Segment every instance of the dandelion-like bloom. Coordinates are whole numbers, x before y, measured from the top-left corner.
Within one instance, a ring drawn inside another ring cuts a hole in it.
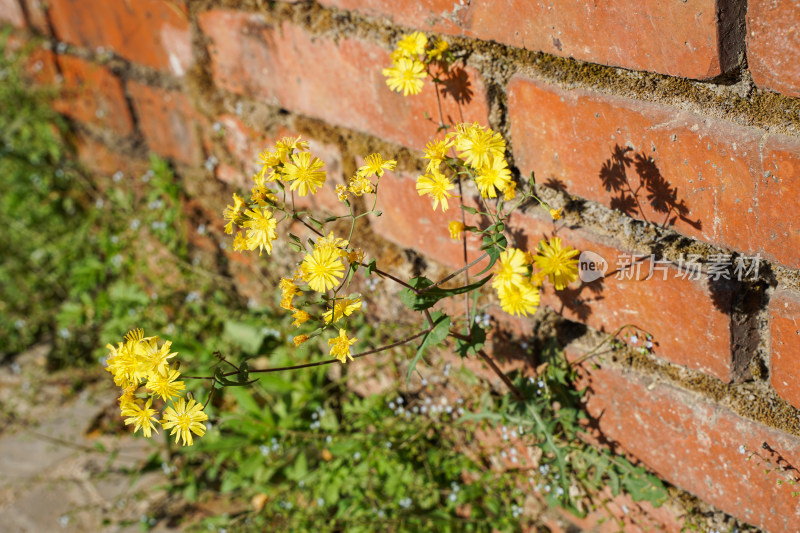
[[[498,260],[498,267],[492,282],[492,286],[497,289],[507,287],[514,285],[519,285],[524,284],[530,262],[523,251],[515,248],[508,248],[500,253]]]
[[[237,232],[234,238],[233,246],[233,250],[240,252],[248,250],[247,240],[243,232]]]
[[[350,346],[357,342],[357,338],[348,338],[344,329],[339,329],[339,336],[328,340],[328,343],[330,347],[330,354],[342,363],[346,363],[348,358],[353,361],[353,358],[350,352]]]
[[[441,140],[428,142],[424,151],[424,158],[429,160],[426,170],[427,172],[431,172],[434,170],[439,170],[440,165],[446,156],[448,151],[453,145],[452,140],[445,139]]]
[[[351,179],[349,183],[349,191],[353,193],[354,195],[359,197],[364,194],[368,194],[374,192],[374,186],[367,177],[357,172]]]
[[[384,160],[380,154],[375,153],[365,157],[365,162],[366,164],[358,169],[358,173],[366,177],[370,177],[375,175],[381,178],[385,170],[395,170],[397,162],[396,160]]]
[[[332,231],[326,236],[319,238],[315,244],[316,247],[323,248],[329,248],[335,251],[341,258],[347,255],[346,249],[349,244],[347,240],[335,236]]]
[[[167,372],[169,365],[168,359],[172,358],[177,355],[177,352],[170,353],[171,341],[165,341],[159,348],[158,343],[158,337],[149,337],[142,340],[137,347],[139,354],[143,359],[143,363],[146,367],[149,380],[151,374],[158,374]]]
[[[459,157],[464,159],[465,163],[477,169],[481,168],[489,164],[489,156],[503,157],[506,147],[505,142],[501,135],[488,128],[484,128],[476,123],[471,125],[463,124],[459,124],[455,136],[456,140],[455,147],[459,153]]]
[[[548,275],[550,281],[557,290],[562,290],[571,282],[575,281],[578,276],[578,268],[577,266],[578,260],[573,258],[579,254],[579,250],[573,249],[570,245],[563,249],[561,239],[557,237],[553,237],[547,242],[543,240],[539,243],[540,252],[534,259],[535,265]]]
[[[503,286],[498,289],[498,294],[502,309],[509,314],[514,315],[526,316],[530,313],[534,313],[540,302],[540,296],[536,287],[524,280],[521,284]]]
[[[304,343],[309,340],[310,337],[307,335],[298,335],[293,338],[293,342],[296,348],[297,347],[298,347]]]
[[[294,327],[298,327],[309,320],[311,317],[306,311],[302,310],[295,310],[291,316],[295,319],[292,324]]]
[[[326,179],[326,172],[321,170],[324,164],[320,159],[313,157],[307,151],[291,155],[291,162],[287,162],[284,167],[283,173],[287,181],[291,181],[290,190],[298,190],[298,194],[302,197],[307,195],[308,193],[315,194],[318,188],[323,185]]]
[[[128,416],[124,421],[126,425],[135,424],[134,429],[134,433],[141,429],[145,437],[151,437],[153,429],[157,432],[154,424],[157,420],[155,416],[157,410],[151,409],[153,399],[149,398],[143,409],[139,404],[132,402],[125,402],[124,406],[121,412],[122,416]]]
[[[225,232],[229,235],[233,233],[233,226],[237,218],[240,216],[241,210],[244,205],[244,200],[235,193],[233,194],[234,206],[227,206],[223,213],[223,217],[228,223],[224,226]]]
[[[425,65],[420,61],[403,57],[399,59],[392,67],[383,69],[383,75],[387,77],[386,83],[392,91],[403,92],[403,96],[410,94],[415,95],[420,93],[424,84],[423,80],[426,76],[425,69]]]
[[[360,298],[343,298],[339,299],[336,299],[333,305],[333,309],[327,311],[322,315],[326,323],[336,322],[342,318],[349,316],[357,310],[361,308],[362,302]]]
[[[433,61],[437,61],[443,59],[443,54],[449,50],[449,44],[445,41],[439,38],[431,49],[427,52],[429,60]]]
[[[405,35],[397,44],[397,49],[405,55],[409,57],[415,57],[425,53],[425,48],[428,42],[427,37],[422,33],[418,31],[413,32],[413,33]]]
[[[558,209],[550,209],[550,214],[553,219],[554,220],[558,220],[562,218],[563,207]]]
[[[192,399],[187,403],[185,398],[180,398],[173,406],[167,407],[164,412],[163,419],[161,422],[164,429],[171,429],[170,435],[175,435],[175,443],[182,441],[184,445],[193,445],[193,440],[192,433],[202,437],[207,429],[204,423],[209,417],[203,412],[203,406]]]
[[[348,192],[347,186],[343,184],[337,184],[336,187],[335,191],[339,200],[339,201],[344,202],[347,200]]]
[[[448,210],[448,198],[454,196],[447,191],[454,189],[455,186],[449,179],[437,170],[433,170],[432,172],[419,177],[416,183],[416,190],[420,196],[429,195],[433,198],[433,207],[434,211],[441,201],[442,211]]]
[[[259,256],[265,249],[269,255],[272,251],[272,243],[277,237],[276,229],[277,223],[267,208],[257,208],[246,211],[245,214],[248,218],[243,225],[246,229],[246,245],[249,250],[259,249]]]
[[[324,293],[328,290],[334,288],[343,276],[344,266],[341,261],[339,249],[327,246],[322,247],[316,246],[313,252],[306,255],[301,266],[304,278],[311,289],[317,292]]]
[[[463,231],[465,227],[463,223],[459,221],[452,221],[448,223],[448,228],[450,235],[451,239],[455,240],[459,240]]]
[[[307,141],[302,141],[300,135],[296,138],[292,137],[284,137],[276,143],[275,147],[277,156],[281,162],[285,163],[288,161],[288,157],[296,150],[300,152],[309,150],[309,146]]]
[[[146,387],[156,396],[160,396],[164,402],[179,395],[179,392],[185,389],[185,385],[183,381],[176,381],[180,375],[178,370],[171,369],[164,373],[155,374],[149,378]]]
[[[504,201],[508,201],[513,200],[516,196],[516,188],[517,184],[513,181],[510,181],[504,192],[504,196],[503,197]]]
[[[495,156],[491,158],[491,163],[483,167],[479,170],[475,179],[477,185],[483,198],[496,198],[496,189],[503,193],[508,187],[511,182],[511,174],[504,156]]]

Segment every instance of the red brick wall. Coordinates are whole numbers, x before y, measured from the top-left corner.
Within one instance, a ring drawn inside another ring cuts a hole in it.
[[[430,84],[417,97],[405,98],[387,89],[381,72],[399,35],[414,28],[449,39],[454,50],[465,50],[462,75],[471,95],[465,103],[444,97],[443,112],[448,121],[477,121],[501,131],[509,145],[509,159],[523,179],[533,172],[541,195],[567,211],[556,225],[541,210],[516,214],[509,224],[519,245],[534,246],[538,239],[557,231],[567,244],[603,255],[613,272],[621,259],[642,254],[639,277],[609,275],[605,280],[542,296],[542,308],[597,331],[608,332],[632,323],[655,335],[653,355],[611,359],[583,378],[590,387],[589,407],[606,436],[672,483],[744,521],[775,531],[792,530],[800,504],[737,452],[740,443],[756,449],[765,441],[789,462],[800,461],[800,383],[800,325],[800,66],[800,0],[576,1],[473,0],[265,2],[150,0],[0,0],[0,22],[21,38],[37,34],[44,42],[30,66],[39,79],[61,84],[57,108],[74,122],[86,164],[110,173],[116,157],[120,169],[133,168],[152,151],[172,161],[208,213],[220,212],[231,192],[247,182],[257,153],[280,135],[303,134],[325,160],[333,183],[341,182],[370,150],[400,158],[399,169],[383,178],[382,217],[371,223],[378,237],[450,268],[459,264],[462,246],[447,239],[446,222],[457,215],[432,213],[413,188],[422,164],[419,151],[436,131],[437,97]],[[759,255],[758,273],[731,280],[715,279],[714,264]],[[502,322],[518,332],[530,332],[530,319]],[[337,205],[330,189],[314,204],[324,209]]]

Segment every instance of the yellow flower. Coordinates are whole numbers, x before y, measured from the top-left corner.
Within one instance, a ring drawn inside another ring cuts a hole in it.
[[[242,224],[246,229],[246,243],[247,249],[252,250],[259,249],[259,256],[265,249],[269,255],[272,251],[272,243],[277,237],[276,229],[277,223],[267,208],[257,208],[246,211],[245,214],[249,219]]]
[[[526,316],[535,311],[539,304],[540,296],[536,287],[524,280],[522,284],[504,286],[498,287],[498,294],[502,309],[509,314],[514,315]]]
[[[410,93],[414,95],[420,93],[424,84],[423,80],[426,76],[424,64],[416,59],[400,58],[392,67],[383,69],[383,75],[389,78],[385,81],[392,91],[402,92],[405,97]]]
[[[498,267],[492,282],[492,286],[497,289],[508,287],[515,285],[520,285],[526,282],[525,277],[527,276],[529,263],[525,253],[521,250],[514,248],[508,248],[500,253],[498,260]]]
[[[298,347],[302,344],[309,340],[310,337],[307,335],[298,335],[293,338],[293,342],[296,347]]]
[[[368,194],[374,192],[374,187],[367,177],[357,172],[351,179],[349,185],[349,190],[356,196],[361,196],[364,194]]]
[[[263,167],[259,173],[260,174],[264,174],[268,171],[282,163],[281,154],[277,152],[272,152],[267,150],[259,154],[259,160],[263,165]]]
[[[343,298],[339,299],[336,299],[333,305],[333,309],[327,311],[322,315],[326,323],[336,322],[342,318],[349,316],[357,310],[361,308],[362,302],[360,298]]]
[[[153,429],[157,432],[154,424],[157,420],[154,415],[156,414],[156,410],[150,408],[154,398],[149,398],[143,409],[139,404],[134,402],[126,403],[122,410],[121,415],[129,417],[124,420],[126,425],[135,424],[134,429],[134,433],[140,429],[145,437],[151,437]]]
[[[508,201],[513,200],[516,196],[516,188],[517,184],[513,181],[510,181],[504,192],[503,200]]]
[[[291,162],[286,162],[283,172],[287,181],[291,181],[290,191],[298,190],[300,197],[306,196],[308,193],[315,194],[318,188],[323,185],[326,179],[326,172],[321,170],[324,163],[316,157],[312,158],[311,154],[307,152],[303,152],[291,155]]]
[[[223,217],[228,222],[224,227],[226,234],[232,234],[233,230],[233,226],[236,222],[237,218],[240,216],[241,210],[244,204],[244,200],[235,193],[233,194],[234,206],[227,206],[223,213]]]
[[[363,263],[365,256],[365,252],[361,249],[356,249],[358,250],[353,250],[348,253],[347,260],[351,263]]]
[[[505,142],[501,135],[488,128],[481,127],[477,122],[471,125],[463,124],[458,124],[455,136],[455,149],[460,152],[459,157],[464,159],[465,163],[475,168],[481,168],[489,164],[489,156],[503,157],[506,147]]]
[[[511,182],[511,175],[505,158],[501,156],[493,156],[490,163],[479,170],[475,179],[477,185],[483,198],[496,198],[496,189],[502,192],[506,190]]]
[[[327,236],[319,238],[315,244],[316,247],[323,248],[329,248],[337,253],[341,258],[347,255],[346,249],[349,244],[347,240],[341,238],[335,237],[333,232],[331,231]]]
[[[535,265],[548,275],[550,281],[557,290],[562,290],[571,282],[576,280],[578,276],[578,268],[577,266],[578,260],[573,258],[579,254],[579,250],[574,249],[570,246],[563,249],[561,239],[557,237],[553,237],[547,242],[543,239],[539,244],[540,253],[534,259]]]
[[[183,381],[176,381],[180,375],[179,370],[169,370],[165,373],[160,373],[156,374],[149,379],[146,387],[152,392],[154,396],[160,396],[162,400],[166,401],[178,395],[180,391],[185,389],[185,385]]]
[[[289,137],[285,137],[278,141],[275,146],[277,154],[281,162],[286,163],[289,157],[295,150],[300,151],[307,151],[309,148],[307,141],[301,141],[301,137],[299,135],[297,138]]]
[[[359,174],[365,177],[370,177],[374,175],[381,177],[385,170],[393,170],[396,168],[397,160],[384,160],[380,154],[375,153],[365,157],[365,162],[366,164],[358,169],[358,174]]]
[[[418,177],[416,184],[416,190],[420,196],[429,195],[434,199],[433,207],[434,211],[441,201],[442,211],[448,210],[448,203],[447,199],[453,196],[448,191],[456,187],[449,179],[437,170],[433,170],[431,173]]]
[[[453,145],[452,141],[447,139],[428,142],[424,151],[424,158],[429,160],[426,170],[427,172],[431,172],[434,170],[439,170],[440,165],[446,156],[448,151]]]
[[[339,201],[344,202],[347,200],[348,190],[346,185],[342,184],[338,184],[337,186],[336,184],[336,193],[339,200]]]
[[[141,359],[143,367],[146,371],[148,379],[151,375],[163,373],[168,370],[169,363],[168,359],[172,358],[177,355],[177,352],[170,353],[171,341],[165,341],[159,348],[158,343],[158,337],[155,336],[142,339],[136,348],[137,354]]]
[[[397,49],[407,56],[410,57],[415,57],[424,54],[428,40],[426,36],[418,31],[413,32],[413,33],[405,35],[397,44]]]
[[[313,252],[306,255],[301,266],[304,277],[311,289],[318,292],[323,293],[330,289],[334,288],[343,275],[344,267],[340,259],[340,254],[335,247],[322,246],[324,247],[315,246]]]
[[[563,208],[555,209],[551,208],[549,212],[553,220],[558,220],[562,218],[562,216]]]
[[[294,327],[298,327],[302,324],[306,322],[310,319],[310,315],[306,311],[300,310],[295,310],[292,316],[295,320],[292,324]]]
[[[237,232],[234,238],[233,249],[235,251],[243,251],[248,249],[247,244],[247,240],[245,237],[243,232]]]
[[[350,346],[357,342],[356,338],[348,339],[345,329],[339,329],[339,336],[328,340],[328,343],[330,347],[330,354],[340,361],[342,363],[346,363],[348,358],[353,361],[353,358],[350,352]]]
[[[449,44],[445,41],[439,38],[434,45],[432,49],[427,52],[429,60],[433,61],[436,60],[440,60],[443,58],[443,54],[449,49]]]
[[[203,406],[192,399],[187,404],[184,398],[180,398],[173,406],[167,407],[164,412],[162,423],[163,429],[172,429],[169,435],[175,435],[175,442],[178,443],[182,440],[184,445],[193,445],[193,440],[192,433],[202,437],[206,431],[206,427],[203,423],[209,418],[203,411]]]
[[[465,227],[463,223],[459,221],[451,221],[448,225],[448,231],[449,229],[451,239],[455,240],[459,240],[463,231]]]
[[[279,287],[282,293],[282,297],[293,296],[297,294],[301,291],[295,283],[293,279],[281,277],[279,283]]]

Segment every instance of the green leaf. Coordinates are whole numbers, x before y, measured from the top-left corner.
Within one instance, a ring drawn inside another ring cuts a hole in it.
[[[450,317],[440,312],[435,312],[430,314],[433,321],[433,326],[431,330],[425,334],[417,351],[409,366],[406,382],[407,386],[418,362],[428,349],[441,343],[449,334],[450,322]]]
[[[377,267],[376,264],[376,260],[373,259],[371,262],[366,265],[366,275],[368,276],[372,274]]]
[[[456,340],[456,350],[462,358],[471,355],[475,355],[484,345],[486,338],[486,331],[476,324],[473,324],[470,330],[470,341],[459,339]]]
[[[478,210],[472,207],[467,206],[463,205],[460,205],[461,209],[466,212],[472,214],[477,214],[478,212]]]
[[[247,380],[247,374],[245,373],[244,381],[242,378],[242,373],[237,374],[237,380],[235,381],[229,379],[224,375],[224,371],[218,367],[215,371],[214,376],[219,384],[225,387],[230,387],[245,386],[253,383],[259,380],[257,378],[252,380]]]
[[[240,347],[246,352],[253,354],[259,350],[265,338],[266,334],[263,325],[233,320],[227,320],[224,324],[223,335]]]
[[[499,258],[500,253],[507,247],[507,239],[502,235],[495,235],[493,236],[488,236],[484,237],[481,249],[485,250],[490,258],[490,262],[488,266],[476,275],[480,276],[489,271],[494,265]]]
[[[439,287],[432,288],[420,293],[416,293],[410,289],[405,289],[400,292],[400,296],[401,302],[409,308],[416,311],[422,311],[430,308],[440,300],[444,298],[469,292],[479,288],[491,279],[491,275],[475,283],[453,289],[443,289]],[[415,289],[422,290],[435,284],[430,279],[423,277],[418,277],[410,279],[409,284]]]

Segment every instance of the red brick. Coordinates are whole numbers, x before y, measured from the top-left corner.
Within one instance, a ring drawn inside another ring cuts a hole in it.
[[[134,160],[122,153],[114,151],[105,145],[84,135],[78,134],[75,140],[79,162],[87,169],[99,175],[110,176],[121,171],[126,179],[137,178],[143,174],[148,169],[148,163],[144,161]]]
[[[205,120],[192,106],[189,100],[183,93],[145,85],[131,80],[128,84],[128,90],[134,105],[139,127],[150,149],[160,155],[190,165],[197,165],[203,157],[202,140],[197,130],[205,125]]]
[[[770,362],[770,378],[772,386],[780,396],[796,407],[800,409],[800,386],[797,379],[800,374],[800,327],[800,297],[786,291],[777,291],[770,304],[771,351]]]
[[[539,184],[553,178],[565,182],[568,192],[615,207],[620,193],[605,188],[600,176],[605,173],[622,176],[634,189],[639,186],[641,176],[660,175],[651,183],[661,183],[659,198],[669,197],[663,184],[676,190],[676,204],[684,203],[686,215],[676,217],[672,228],[687,235],[751,253],[761,249],[755,236],[756,184],[760,176],[759,140],[763,132],[700,116],[666,106],[577,90],[566,91],[551,85],[515,76],[509,84],[509,109],[512,141],[516,162],[523,176],[534,170]],[[633,216],[661,224],[666,221],[664,206],[648,201],[648,190],[644,187],[639,194],[643,214],[634,205]],[[615,153],[624,166],[614,166]]]
[[[800,517],[800,507],[791,495],[793,487],[775,483],[783,477],[781,473],[764,473],[769,466],[756,457],[748,461],[737,449],[743,445],[776,463],[778,457],[760,447],[765,442],[793,466],[800,465],[800,439],[746,418],[690,392],[634,373],[603,367],[586,372],[578,386],[588,387],[587,412],[596,419],[599,430],[606,438],[641,460],[660,477],[740,519],[770,531],[793,531]]]
[[[58,56],[57,60],[62,76],[63,82],[59,99],[54,103],[54,107],[60,112],[78,121],[109,129],[121,135],[130,135],[134,127],[124,92],[122,82],[107,68],[73,56]]]
[[[192,62],[191,31],[185,3],[162,0],[50,0],[49,5],[50,18],[57,38],[70,44],[95,50],[99,47],[112,50],[125,59],[180,76],[184,75]]]
[[[716,284],[712,289],[706,279],[698,280],[691,279],[672,265],[667,265],[667,272],[655,268],[651,276],[651,263],[649,259],[641,261],[639,270],[628,270],[631,275],[619,276],[613,273],[619,268],[623,268],[631,254],[621,245],[585,231],[552,224],[540,208],[535,214],[518,212],[511,215],[508,226],[511,233],[524,236],[515,243],[518,248],[534,249],[541,238],[553,236],[555,229],[565,245],[584,251],[592,251],[602,256],[608,263],[609,267],[605,278],[588,284],[573,283],[566,290],[556,293],[547,282],[541,297],[542,303],[569,319],[584,323],[600,331],[611,332],[626,324],[633,324],[652,334],[656,343],[655,355],[673,363],[714,376],[724,381],[740,378],[734,370],[734,358],[730,348],[731,336],[731,323],[730,314],[735,288]]]
[[[730,29],[736,22],[736,14],[729,1],[701,0],[694,2],[668,2],[648,0],[632,4],[624,0],[589,3],[575,0],[557,3],[525,0],[475,0],[466,3],[459,0],[425,0],[421,2],[396,2],[389,0],[322,0],[323,4],[390,18],[400,24],[416,28],[472,37],[591,62],[697,79],[712,78],[736,66],[738,60]]]
[[[46,0],[20,0],[27,13],[28,23],[33,29],[43,34],[48,35],[50,34],[50,28],[47,16],[47,11]],[[3,0],[0,0],[1,4]]]
[[[22,9],[18,1],[19,0],[0,0],[0,24],[7,23],[19,28],[24,28],[28,26]]]
[[[747,52],[748,66],[757,86],[793,96],[800,96],[800,65],[796,60],[800,52],[800,3],[796,0],[749,0],[747,12]]]
[[[800,181],[800,139],[781,136],[771,136],[764,142],[762,150],[762,163],[758,189],[758,207],[757,242],[768,257],[792,268],[800,268],[800,224],[797,215],[800,210],[800,199],[797,194],[797,185]]]
[[[431,117],[439,117],[434,85],[428,82],[420,95],[405,97],[389,90],[381,69],[390,65],[389,51],[376,44],[355,38],[342,38],[338,42],[328,37],[313,37],[297,26],[287,23],[278,28],[268,25],[260,15],[222,11],[209,11],[199,17],[200,28],[213,40],[210,48],[214,80],[221,88],[250,97],[264,99],[268,103],[354,130],[366,132],[409,147],[421,148],[436,134],[437,124],[425,118],[425,112]],[[486,88],[474,69],[466,68],[467,87],[472,93],[469,103],[459,106],[449,94],[443,98],[444,115],[447,122],[465,121],[486,123],[488,119]]]

